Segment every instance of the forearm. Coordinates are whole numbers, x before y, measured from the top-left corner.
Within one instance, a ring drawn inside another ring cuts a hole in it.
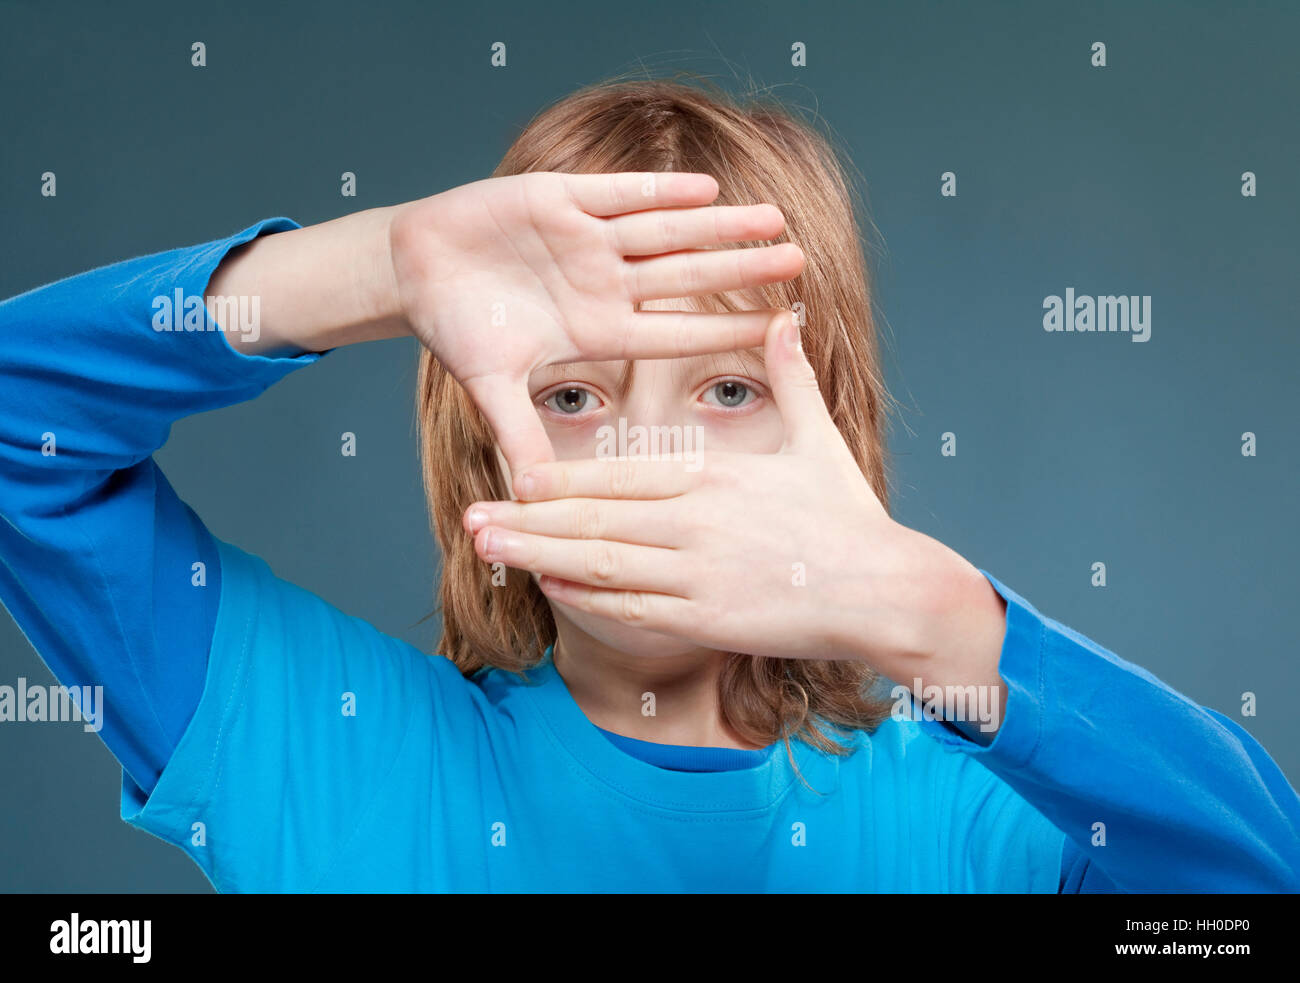
[[[231,346],[244,354],[283,355],[322,351],[354,343],[396,337],[409,333],[407,322],[397,311],[389,235],[391,216],[403,206],[369,209],[316,225],[263,236],[228,254],[213,274],[204,296],[209,315],[218,323]],[[222,321],[226,309],[217,298],[257,297],[255,330],[238,330]]]
[[[1094,890],[1102,879],[1125,891],[1294,891],[1300,884],[1300,799],[1264,748],[1236,723],[1191,701],[1149,673],[1035,610],[1026,600],[989,578],[1007,603],[1006,636],[999,668],[1008,692],[1003,724],[993,741],[984,746],[957,735],[935,720],[921,723],[940,742],[970,754],[1007,783],[1075,844],[1074,860],[1085,860],[1105,877],[1086,876],[1073,889]]]

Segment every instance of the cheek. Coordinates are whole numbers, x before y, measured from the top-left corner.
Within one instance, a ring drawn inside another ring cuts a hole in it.
[[[784,440],[784,430],[779,411],[770,403],[750,415],[731,419],[715,417],[704,424],[703,439],[703,448],[706,453],[711,449],[725,452],[746,453],[774,453],[780,450]]]
[[[547,422],[545,427],[557,460],[576,460],[596,457],[598,441],[597,432],[602,422],[607,422],[602,419],[600,422],[592,421],[579,425],[566,425]]]

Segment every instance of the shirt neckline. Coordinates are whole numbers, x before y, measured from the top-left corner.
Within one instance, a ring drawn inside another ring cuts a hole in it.
[[[766,754],[755,766],[723,771],[693,772],[668,770],[643,761],[616,746],[586,716],[574,700],[553,662],[552,647],[547,648],[540,663],[524,672],[529,682],[523,690],[560,746],[597,781],[629,799],[677,812],[702,813],[766,811],[800,782],[782,741],[761,750]],[[837,780],[838,761],[794,737],[789,746],[802,778],[821,794],[832,790]]]
[[[743,749],[709,746],[691,746],[656,743],[626,736],[598,727],[599,732],[616,746],[635,757],[660,768],[683,771],[727,771],[756,766],[765,759],[771,748],[753,749]]]

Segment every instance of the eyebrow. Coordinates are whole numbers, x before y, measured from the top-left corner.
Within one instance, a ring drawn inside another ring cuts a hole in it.
[[[561,362],[546,365],[539,368],[537,372],[546,378],[557,379],[569,376],[581,376],[590,373],[590,367],[596,365],[605,365],[609,363],[577,362]],[[615,386],[620,398],[624,397],[631,385],[633,374],[633,362],[625,361]],[[548,381],[546,385],[552,384]]]
[[[709,367],[713,374],[722,375],[727,374],[750,375],[765,371],[765,361],[763,347],[710,354],[691,358],[692,363],[702,359]]]

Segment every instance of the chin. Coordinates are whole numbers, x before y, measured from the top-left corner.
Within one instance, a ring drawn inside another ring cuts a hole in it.
[[[710,651],[692,643],[644,629],[633,628],[619,622],[596,616],[553,602],[552,607],[558,621],[561,617],[597,643],[629,656],[648,659],[681,656]]]

